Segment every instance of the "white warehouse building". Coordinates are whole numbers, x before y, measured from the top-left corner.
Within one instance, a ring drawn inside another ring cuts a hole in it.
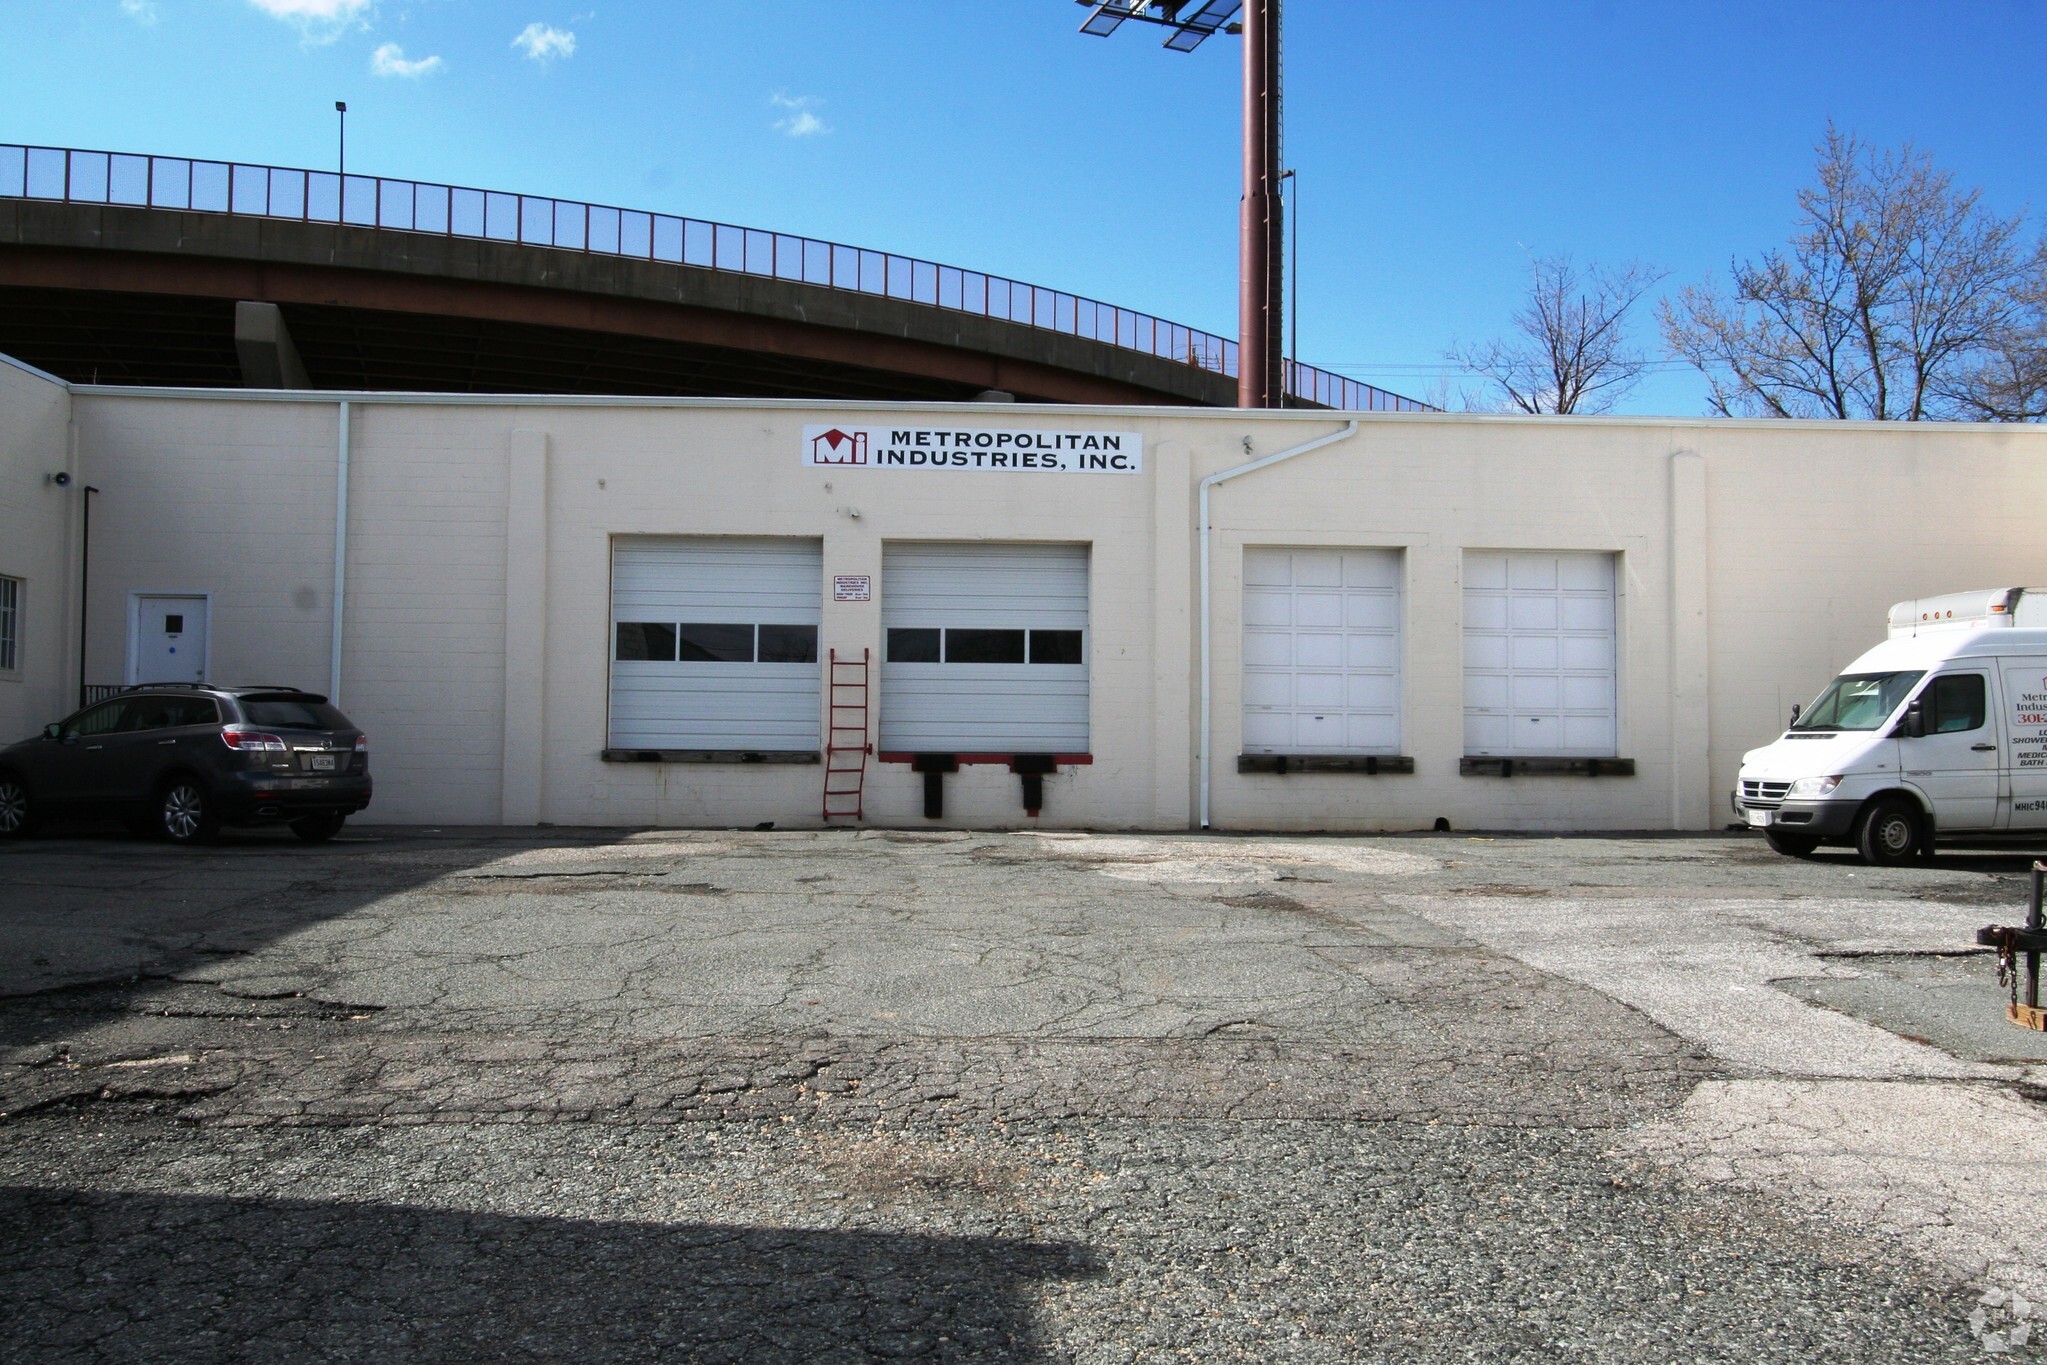
[[[1882,633],[1888,603],[1938,592],[2047,580],[2037,519],[2047,503],[2047,430],[2029,427],[956,404],[912,405],[137,389],[79,386],[0,362],[0,737],[10,742],[77,707],[82,688],[178,679],[291,684],[329,693],[371,735],[376,822],[706,826],[850,824],[1379,831],[1451,827],[1532,830],[1704,829],[1724,824],[1739,758]]]

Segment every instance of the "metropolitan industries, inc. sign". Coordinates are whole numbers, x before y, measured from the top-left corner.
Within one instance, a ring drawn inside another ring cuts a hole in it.
[[[981,429],[898,425],[869,427],[806,425],[803,432],[803,463],[812,467],[1134,474],[1142,469],[1142,434],[1132,432]]]

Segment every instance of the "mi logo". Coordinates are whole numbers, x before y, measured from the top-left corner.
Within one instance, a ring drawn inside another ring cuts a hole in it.
[[[865,465],[868,461],[868,434],[863,431],[849,433],[833,427],[811,440],[811,463],[817,465]]]

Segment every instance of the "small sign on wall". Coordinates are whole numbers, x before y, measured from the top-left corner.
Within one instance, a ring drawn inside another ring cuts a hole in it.
[[[833,577],[833,600],[837,602],[865,602],[871,600],[871,575],[844,575]]]

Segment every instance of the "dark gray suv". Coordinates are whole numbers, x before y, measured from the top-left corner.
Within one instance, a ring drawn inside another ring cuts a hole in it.
[[[133,686],[47,727],[36,737],[0,750],[0,838],[30,834],[45,817],[115,815],[137,833],[155,833],[180,844],[206,841],[224,824],[287,823],[302,840],[325,841],[340,830],[347,816],[368,806],[372,793],[366,735],[321,696],[279,686],[219,687],[201,684]]]

